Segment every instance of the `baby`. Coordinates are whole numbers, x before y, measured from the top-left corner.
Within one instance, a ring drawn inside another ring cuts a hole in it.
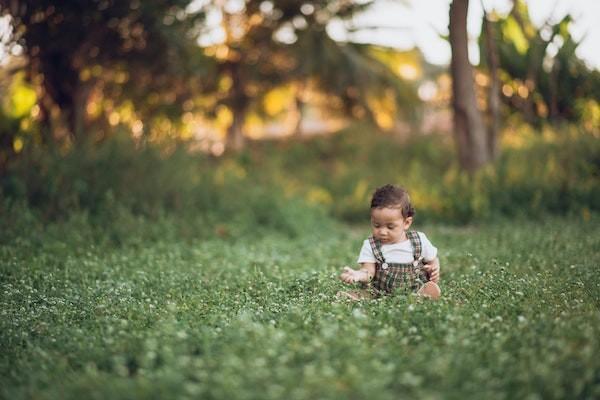
[[[407,192],[403,188],[389,184],[375,190],[371,202],[371,215],[372,235],[364,242],[357,262],[362,266],[357,270],[345,266],[339,278],[349,284],[357,282],[370,283],[368,290],[341,292],[337,295],[348,297],[354,300],[365,298],[377,297],[383,294],[390,294],[397,290],[409,290],[426,297],[437,299],[442,294],[437,284],[439,280],[439,260],[437,256],[437,250],[423,233],[409,229],[413,221],[414,210]]]

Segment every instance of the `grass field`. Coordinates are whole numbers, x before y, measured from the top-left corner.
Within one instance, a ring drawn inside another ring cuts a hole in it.
[[[335,292],[344,286],[335,278],[344,264],[353,264],[368,229],[340,226],[291,239],[277,234],[222,240],[160,240],[119,245],[98,244],[72,234],[67,226],[56,226],[36,235],[17,235],[3,241],[0,248],[0,397],[7,399],[151,398],[288,399],[358,398],[505,399],[600,398],[600,221],[594,216],[588,221],[562,218],[531,222],[522,219],[478,226],[456,227],[433,225],[420,227],[440,250],[443,300],[436,302],[401,296],[357,303],[334,300]]]

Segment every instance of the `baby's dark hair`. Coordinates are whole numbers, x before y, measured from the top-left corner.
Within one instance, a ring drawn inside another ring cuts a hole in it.
[[[381,187],[377,188],[373,194],[371,201],[371,209],[378,208],[400,208],[403,217],[406,218],[414,216],[415,211],[411,204],[409,194],[404,188],[392,184],[388,184]]]

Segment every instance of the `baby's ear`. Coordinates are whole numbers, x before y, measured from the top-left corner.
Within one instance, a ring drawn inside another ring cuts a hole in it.
[[[413,218],[411,215],[410,217],[406,217],[404,220],[404,229],[407,230],[409,229],[412,224],[413,220]]]

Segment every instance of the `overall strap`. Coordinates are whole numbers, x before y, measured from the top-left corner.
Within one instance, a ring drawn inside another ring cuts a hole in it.
[[[369,236],[369,242],[371,246],[373,254],[376,259],[380,264],[385,263],[385,260],[382,253],[379,241],[376,240],[373,236]]]
[[[422,245],[421,240],[417,232],[418,231],[410,230],[405,233],[410,241],[412,247],[414,260],[418,260],[421,258],[422,252]]]

